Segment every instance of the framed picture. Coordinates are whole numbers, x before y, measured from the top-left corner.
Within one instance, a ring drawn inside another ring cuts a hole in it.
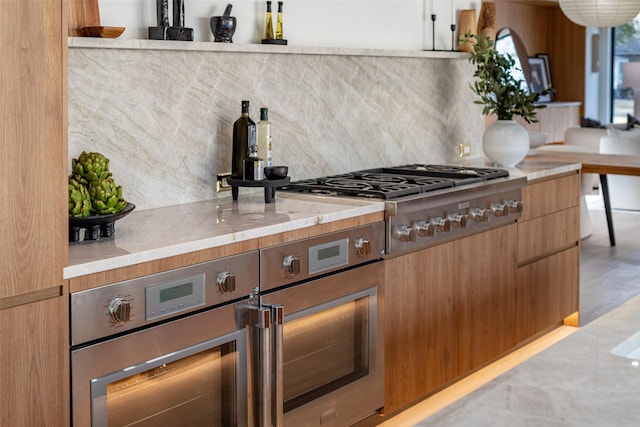
[[[544,60],[545,67],[547,74],[548,81],[549,85],[553,85],[552,80],[550,69],[549,55],[545,54],[537,54],[536,57],[541,58]]]
[[[530,77],[531,75],[530,87],[531,91],[539,93],[548,87],[550,83],[550,77],[548,67],[548,56],[546,59],[543,57],[537,56],[535,57],[530,57],[529,59]],[[546,95],[541,95],[538,102],[552,102],[552,97],[550,93]]]

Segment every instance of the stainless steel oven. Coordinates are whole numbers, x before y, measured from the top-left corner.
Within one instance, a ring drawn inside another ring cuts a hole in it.
[[[71,328],[72,422],[75,427],[130,426],[249,426],[251,402],[248,385],[246,328],[237,321],[238,307],[257,289],[259,281],[259,257],[257,251],[71,294]]]
[[[289,426],[348,426],[374,413],[383,406],[384,385],[383,364],[383,284],[384,222],[283,244],[261,250],[261,287],[259,299],[253,299],[254,314],[248,316],[257,352],[270,354],[254,371],[258,373],[254,382],[267,403],[255,411],[264,417],[260,425]]]

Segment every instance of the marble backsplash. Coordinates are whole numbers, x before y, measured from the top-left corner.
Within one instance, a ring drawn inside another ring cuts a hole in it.
[[[471,143],[471,157],[481,157],[481,139],[484,121],[469,84],[473,71],[465,56],[426,57],[416,54],[353,55],[337,49],[334,54],[289,53],[199,49],[196,42],[187,50],[124,47],[70,46],[69,55],[69,163],[83,151],[98,151],[108,156],[115,180],[124,187],[125,198],[142,210],[231,196],[229,192],[216,193],[216,174],[230,171],[232,126],[240,113],[240,100],[251,100],[251,117],[258,122],[260,107],[268,107],[274,143],[274,163],[288,165],[291,179],[301,179],[367,168],[415,162],[452,163],[458,161],[459,143]]]

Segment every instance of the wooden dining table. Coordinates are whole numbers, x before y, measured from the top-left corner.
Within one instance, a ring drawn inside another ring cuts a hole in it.
[[[615,247],[615,238],[607,178],[608,174],[636,176],[640,176],[640,156],[617,155],[611,154],[589,153],[554,151],[548,151],[538,150],[535,156],[530,156],[525,159],[529,161],[555,162],[572,163],[580,163],[582,173],[593,173],[599,175],[601,193],[602,193],[606,217],[609,235],[610,245]]]

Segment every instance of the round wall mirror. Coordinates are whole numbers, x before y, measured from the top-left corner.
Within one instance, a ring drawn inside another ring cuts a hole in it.
[[[520,36],[512,29],[508,28],[504,28],[499,30],[496,36],[495,49],[502,54],[508,54],[515,60],[515,64],[512,70],[512,76],[523,83],[528,91],[530,87],[530,71],[527,52],[524,44]]]

